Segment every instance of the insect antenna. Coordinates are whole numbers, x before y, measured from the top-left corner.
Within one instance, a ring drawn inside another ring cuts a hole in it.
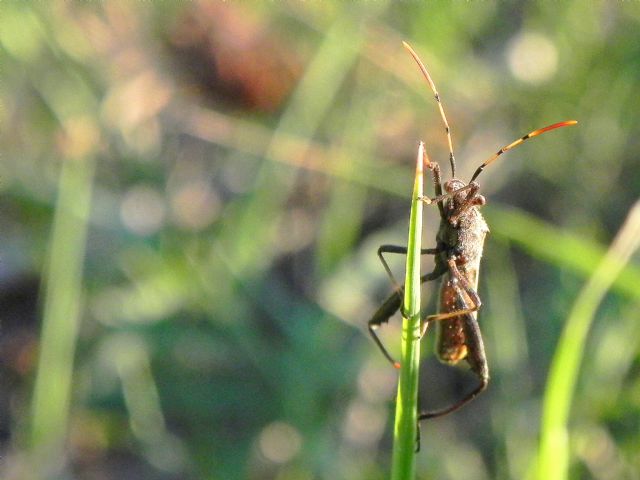
[[[451,131],[447,120],[441,100],[436,88],[435,84],[432,79],[425,66],[411,46],[407,43],[403,41],[403,46],[407,49],[418,65],[423,75],[427,81],[433,93],[438,104],[439,109],[445,128],[447,136],[449,149],[449,156],[452,172],[452,177],[455,177],[455,171],[456,167],[452,141]]]
[[[469,183],[473,182],[479,175],[483,171],[485,167],[493,162],[501,155],[509,150],[516,147],[529,139],[551,130],[562,127],[574,125],[578,123],[576,120],[570,120],[557,123],[535,130],[520,138],[508,145],[504,146],[478,167],[471,179]]]

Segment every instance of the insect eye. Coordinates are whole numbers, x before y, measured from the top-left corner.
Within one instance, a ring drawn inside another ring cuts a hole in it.
[[[473,200],[473,205],[478,206],[482,206],[486,204],[486,200],[484,196],[480,195],[477,195]]]
[[[444,187],[445,191],[449,193],[453,192],[454,191],[459,188],[459,182],[454,179],[453,180],[449,180],[445,182]]]

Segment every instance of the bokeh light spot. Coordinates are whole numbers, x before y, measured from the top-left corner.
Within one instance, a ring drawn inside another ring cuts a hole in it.
[[[165,210],[162,196],[152,187],[144,185],[140,185],[132,188],[125,194],[121,204],[120,214],[123,223],[127,229],[136,234],[142,236],[147,236],[155,233],[162,227],[165,215]]]
[[[177,190],[171,200],[172,208],[175,222],[183,228],[196,231],[207,227],[217,218],[220,212],[221,202],[218,195],[208,182],[203,180],[196,180],[187,183]]]
[[[551,79],[556,74],[558,63],[558,54],[556,46],[545,36],[538,33],[528,32],[524,32],[515,36],[510,42],[507,53],[509,66],[513,75],[520,80],[532,84],[541,84]]]
[[[348,440],[355,445],[364,446],[373,444],[380,439],[384,431],[386,420],[386,410],[383,408],[378,408],[361,401],[354,401],[349,407],[346,416],[343,433]]]
[[[275,463],[284,463],[292,459],[299,451],[301,447],[302,441],[301,437],[297,430],[287,423],[281,422],[273,422],[263,429],[259,437],[259,445],[261,453],[269,460]]]

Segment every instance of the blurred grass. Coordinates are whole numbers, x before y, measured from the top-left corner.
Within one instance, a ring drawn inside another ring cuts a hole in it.
[[[518,211],[509,207],[490,205],[486,209],[492,232],[496,237],[518,245],[529,254],[548,263],[576,273],[581,277],[590,278],[596,273],[599,263],[604,256],[606,251],[605,247],[592,240],[584,238],[566,229],[560,229],[539,220],[523,211]],[[640,283],[640,269],[631,265],[623,267],[619,277],[614,278],[612,286],[617,292],[633,299],[640,297],[640,292],[634,287]]]
[[[570,452],[569,443],[568,421],[581,361],[584,354],[586,339],[598,308],[607,292],[633,254],[640,248],[640,200],[630,209],[629,214],[604,258],[599,262],[597,268],[579,295],[569,315],[553,357],[544,399],[537,476],[541,479],[563,479],[568,477]]]
[[[55,477],[65,464],[65,444],[67,435],[74,367],[74,359],[83,302],[82,274],[95,164],[91,157],[69,159],[63,163],[60,176],[59,192],[50,243],[49,264],[46,273],[40,353],[33,395],[31,435],[32,462],[38,472],[38,478]]]
[[[554,347],[584,279],[591,277],[637,194],[640,98],[636,93],[640,71],[640,10],[637,3],[573,2],[562,4],[487,3],[269,3],[249,5],[201,2],[132,3],[0,2],[0,257],[0,387],[1,478],[26,478],[32,469],[26,457],[33,419],[28,406],[40,402],[44,411],[69,411],[50,432],[64,441],[68,478],[132,475],[136,478],[385,478],[390,462],[390,406],[396,378],[363,334],[367,313],[390,289],[375,256],[376,244],[403,242],[409,168],[417,140],[424,139],[434,159],[446,165],[446,144],[436,106],[400,46],[407,39],[419,48],[437,84],[451,124],[461,178],[465,179],[490,152],[534,128],[567,118],[578,118],[580,128],[539,138],[504,157],[479,177],[489,204],[485,210],[491,230],[479,283],[484,305],[480,316],[493,380],[485,396],[453,416],[424,424],[423,435],[432,440],[415,459],[418,478],[523,478],[534,461],[540,404]],[[612,285],[593,321],[593,341],[588,341],[571,411],[570,478],[635,478],[639,442],[637,307],[638,262],[634,257]],[[61,168],[83,142],[67,141],[68,121],[79,115],[98,131],[91,155],[95,164],[91,210],[85,210],[86,252],[56,240],[66,235],[80,246],[83,228],[59,230],[62,194],[81,212],[90,206],[72,200],[84,190],[62,191]],[[427,340],[422,382],[435,406],[466,392],[464,373],[431,362]],[[57,397],[31,393],[34,379],[56,363],[45,352],[64,339],[78,342],[74,357],[60,355],[66,373],[46,379],[69,393],[68,409]],[[62,293],[83,298],[76,327],[46,331],[53,305],[64,301]],[[392,347],[400,336],[397,320],[381,332]],[[435,212],[426,209],[426,233],[436,224]]]
[[[245,199],[240,217],[224,230],[229,237],[221,236],[220,242],[232,264],[241,272],[249,267],[253,269],[261,263],[270,263],[266,252],[272,251],[268,227],[272,224],[274,212],[278,212],[290,192],[296,177],[295,171],[283,169],[269,161],[276,156],[290,156],[280,138],[281,133],[294,134],[302,139],[312,138],[320,123],[334,100],[336,93],[358,54],[360,41],[360,17],[345,15],[337,20],[328,30],[315,56],[308,65],[278,122],[264,156],[268,161],[257,170],[250,197]],[[295,155],[304,158],[307,150],[303,142]],[[277,190],[272,187],[278,185]]]

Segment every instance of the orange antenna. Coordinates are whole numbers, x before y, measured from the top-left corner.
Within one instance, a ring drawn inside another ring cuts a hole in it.
[[[508,145],[503,147],[494,154],[479,167],[478,168],[473,175],[469,183],[475,180],[484,169],[488,165],[495,161],[499,156],[523,143],[525,141],[548,131],[558,128],[574,125],[578,123],[576,120],[570,120],[553,124],[539,129],[529,133]]]
[[[407,42],[403,42],[403,46],[407,49],[418,65],[421,71],[433,93],[437,102],[443,122],[444,123],[448,141],[451,167],[452,171],[452,176],[455,177],[455,161],[451,133],[440,97],[437,91],[435,84],[432,79],[425,66],[420,59],[417,54]]]

